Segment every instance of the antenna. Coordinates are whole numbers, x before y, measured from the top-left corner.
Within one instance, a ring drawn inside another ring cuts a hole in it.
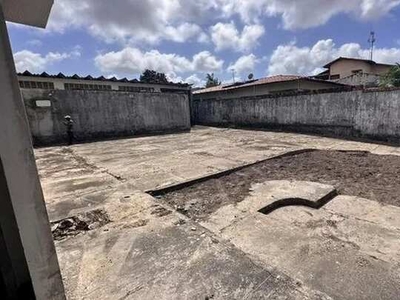
[[[374,45],[376,41],[375,37],[375,33],[376,32],[372,31],[370,32],[370,36],[368,40],[368,43],[370,43],[370,59],[372,62],[373,58]]]
[[[235,70],[233,69],[230,71],[232,72],[233,84],[235,84]]]

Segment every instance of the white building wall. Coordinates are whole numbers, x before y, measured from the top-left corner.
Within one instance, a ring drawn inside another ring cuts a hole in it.
[[[18,76],[18,81],[25,81],[46,82],[50,82],[54,84],[54,88],[58,90],[65,90],[64,86],[66,83],[73,84],[82,84],[103,85],[107,85],[111,86],[111,90],[119,90],[119,86],[150,88],[154,90],[154,92],[161,92],[162,88],[174,90],[185,90],[189,91],[191,87],[182,87],[171,85],[152,84],[140,83],[120,82],[116,82],[105,80],[91,80],[63,78],[50,78],[35,76],[23,76],[22,75]]]

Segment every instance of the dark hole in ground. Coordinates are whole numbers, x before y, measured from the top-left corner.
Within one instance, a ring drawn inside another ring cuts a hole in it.
[[[160,200],[166,202],[185,215],[197,219],[202,219],[226,204],[242,202],[248,194],[252,184],[264,182],[268,180],[296,180],[318,182],[333,185],[337,190],[339,194],[351,195],[378,201],[380,203],[400,206],[400,157],[389,155],[377,155],[366,152],[324,151],[313,151],[269,160],[221,177],[212,179],[162,195]]]

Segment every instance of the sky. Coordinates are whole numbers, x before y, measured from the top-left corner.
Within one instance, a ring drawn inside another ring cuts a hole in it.
[[[284,74],[313,75],[323,70],[322,66],[339,56],[369,58],[369,33],[374,30],[376,37],[374,60],[383,63],[400,63],[400,0],[106,0],[55,0],[47,28],[41,29],[11,23],[7,24],[11,40],[17,71],[22,72],[26,70],[35,73],[90,75],[133,79],[138,78],[145,69],[152,69],[167,74],[169,80],[176,82],[187,82],[196,86],[204,86],[206,73],[214,73],[222,82],[231,83],[234,75],[236,81],[247,79],[250,73],[256,78]]]

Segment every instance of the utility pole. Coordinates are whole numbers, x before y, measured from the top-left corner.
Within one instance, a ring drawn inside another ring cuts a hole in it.
[[[233,84],[235,84],[235,70],[233,69],[231,70],[232,72]]]
[[[368,42],[370,45],[370,59],[372,62],[373,58],[374,45],[376,41],[375,36],[375,32],[373,31],[370,32],[370,38],[369,36]]]

